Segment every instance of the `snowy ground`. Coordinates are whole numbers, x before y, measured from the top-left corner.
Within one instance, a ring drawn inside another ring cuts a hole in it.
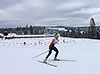
[[[68,60],[77,60],[73,62],[74,61],[48,61],[48,62],[56,65],[59,67],[55,67],[49,66],[48,65],[37,62],[38,60],[42,60],[46,57],[47,53],[41,56],[34,59],[31,59],[35,56],[39,54],[48,50],[48,47],[52,39],[53,38],[40,38],[18,39],[4,40],[0,39],[0,74],[100,74],[100,40],[82,39],[64,38],[60,37],[60,42],[56,46],[59,50],[60,54],[59,52],[58,58]],[[55,52],[53,52],[49,59],[53,59]],[[22,44],[25,42],[27,44]]]

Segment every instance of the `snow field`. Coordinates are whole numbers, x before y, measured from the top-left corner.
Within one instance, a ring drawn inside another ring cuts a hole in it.
[[[39,60],[44,60],[44,59],[48,53],[42,55],[34,59],[31,58],[43,52],[47,51],[50,43],[52,39],[53,38],[40,38],[18,39],[4,40],[0,39],[0,59],[1,57],[0,64],[0,74],[68,74],[100,74],[100,57],[99,59],[100,53],[100,42],[99,40],[85,39],[81,39],[65,38],[61,37],[59,38],[60,42],[55,46],[58,48],[59,52],[58,58],[68,60],[77,60],[75,61],[48,61],[48,62],[56,65],[59,67],[53,67],[37,62]],[[54,50],[52,54],[48,59],[53,59],[55,54]],[[25,42],[26,44],[23,43]]]

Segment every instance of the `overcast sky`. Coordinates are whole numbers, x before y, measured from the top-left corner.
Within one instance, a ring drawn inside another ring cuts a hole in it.
[[[27,24],[30,23],[28,24],[39,25],[56,25],[73,26],[88,26],[89,24],[90,18],[94,18],[95,21],[97,25],[100,25],[100,0],[0,0],[0,27],[10,27],[23,26],[23,24]]]

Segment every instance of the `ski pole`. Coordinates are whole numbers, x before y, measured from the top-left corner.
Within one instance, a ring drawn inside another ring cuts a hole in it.
[[[48,52],[49,50],[46,51],[40,54],[33,57],[32,59],[33,59],[42,55]]]

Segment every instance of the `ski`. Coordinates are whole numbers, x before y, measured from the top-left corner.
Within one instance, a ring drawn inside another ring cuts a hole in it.
[[[77,60],[67,60],[61,59],[57,60],[51,59],[47,61],[68,61],[75,62]]]
[[[39,61],[37,62],[44,63],[45,64],[53,67],[57,67],[58,66],[50,63],[49,63],[41,61]]]

